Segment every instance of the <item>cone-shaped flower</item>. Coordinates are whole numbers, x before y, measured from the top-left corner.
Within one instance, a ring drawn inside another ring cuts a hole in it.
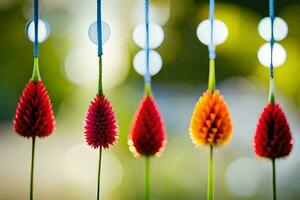
[[[217,89],[213,92],[207,90],[199,99],[196,105],[191,119],[190,126],[190,135],[193,141],[197,145],[211,145],[215,146],[222,145],[228,143],[232,136],[233,130],[233,126],[229,110],[223,97]]]
[[[128,143],[130,147],[130,149],[136,156],[140,155],[147,156],[159,155],[164,149],[166,142],[166,132],[164,126],[163,120],[160,113],[159,109],[153,97],[147,95],[142,101],[136,113],[134,118]]]
[[[111,145],[115,143],[118,137],[118,128],[116,116],[112,109],[110,102],[106,99],[104,95],[97,95],[94,100],[89,106],[85,121],[85,136],[87,144],[93,148],[97,148],[102,147],[106,149]]]
[[[255,134],[254,139],[254,150],[257,156],[273,159],[287,156],[291,152],[293,141],[289,126],[286,117],[284,113],[277,102],[275,105],[268,103],[264,109],[260,117]]]
[[[28,138],[37,136],[40,137],[45,137],[50,135],[54,131],[55,127],[55,122],[51,103],[48,94],[44,85],[40,80],[36,82],[30,80],[26,86],[19,101],[16,112],[14,120],[14,131],[20,135]]]

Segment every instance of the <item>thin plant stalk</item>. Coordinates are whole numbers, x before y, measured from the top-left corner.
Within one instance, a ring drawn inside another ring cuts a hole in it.
[[[103,74],[102,69],[102,56],[97,57],[99,58],[98,62],[99,66],[99,73],[98,88],[98,93],[101,97],[103,95],[103,91],[102,78],[102,72]]]
[[[146,157],[145,170],[145,200],[150,200],[150,157],[148,156]]]
[[[272,176],[273,190],[273,200],[276,200],[277,199],[276,190],[276,165],[274,157],[272,160]]]
[[[34,183],[33,185],[34,173],[34,166],[35,150],[35,137],[36,136],[32,137],[32,151],[31,164],[31,168],[30,183],[30,200],[33,200],[33,191]]]
[[[209,74],[208,89],[212,92],[214,92],[216,87],[215,84],[216,86],[215,75],[215,61],[214,59],[210,59],[209,64]]]
[[[209,156],[209,163],[208,180],[208,185],[207,196],[207,200],[213,200],[214,198],[214,174],[213,157],[213,147],[214,146],[210,145]]]
[[[100,198],[100,182],[101,168],[102,151],[102,147],[100,147],[99,150],[99,156],[98,171],[98,175],[97,190],[97,200],[101,199]]]

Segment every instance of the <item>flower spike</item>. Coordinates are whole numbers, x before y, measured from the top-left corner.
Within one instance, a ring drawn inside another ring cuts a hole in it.
[[[158,155],[161,154],[165,147],[166,141],[166,133],[162,118],[157,105],[153,97],[149,96],[145,96],[140,105],[138,109],[134,118],[128,143],[132,152],[137,156],[139,155],[148,156]]]
[[[97,148],[102,147],[105,149],[109,148],[109,145],[113,145],[116,141],[118,137],[118,129],[117,120],[115,114],[112,109],[112,107],[108,99],[107,99],[102,95],[97,95],[94,100],[90,105],[88,112],[86,116],[85,125],[85,136],[87,144],[93,148]]]
[[[45,87],[43,83],[39,80],[35,84],[31,79],[26,86],[20,99],[17,107],[16,114],[14,120],[14,131],[20,135],[27,138],[34,137],[45,137],[50,135],[54,131],[55,127],[55,122],[51,102]]]
[[[191,120],[190,125],[190,135],[193,141],[197,145],[206,145],[219,146],[228,143],[232,136],[233,130],[233,126],[229,110],[227,105],[223,97],[217,89],[213,92],[207,90],[203,95],[196,104]]]
[[[280,158],[283,157],[288,156],[291,151],[293,144],[293,140],[287,120],[285,114],[277,103],[273,105],[269,103],[264,109],[260,117],[255,134],[254,139],[254,151],[257,156],[272,159]]]

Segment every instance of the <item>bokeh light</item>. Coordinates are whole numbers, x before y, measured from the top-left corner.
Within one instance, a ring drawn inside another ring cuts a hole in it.
[[[65,60],[64,70],[67,77],[71,82],[76,84],[79,85],[85,85],[85,86],[89,85],[93,83],[97,80],[98,76],[98,59],[95,53],[92,49],[85,47],[77,47],[70,51]]]
[[[233,161],[228,167],[226,171],[225,178],[227,185],[231,191],[241,197],[249,197],[255,194],[260,182],[261,173],[261,169],[257,161],[253,158],[248,158],[244,157],[246,158],[239,158]]]
[[[283,65],[285,63],[287,56],[286,49],[285,51],[284,47],[277,43],[275,43],[273,47],[273,66],[276,67]],[[267,43],[260,47],[260,48],[257,55],[260,62],[260,63],[266,67],[270,67],[271,61],[271,47],[270,43]]]
[[[163,30],[161,26],[155,23],[149,23],[149,47],[150,49],[154,49],[160,46],[162,43],[164,39],[164,34]],[[135,42],[140,48],[145,49],[146,47],[146,29],[145,24],[139,24],[135,29],[133,33],[133,38]]]
[[[151,2],[149,11],[151,12],[150,17],[151,21],[157,23],[162,26],[166,24],[168,21],[170,17],[171,4],[171,0],[162,0],[158,1],[155,1]],[[145,17],[144,8],[144,2],[142,1],[134,1],[134,3],[131,7],[130,18],[132,20],[133,24],[139,24],[144,23],[144,15]]]
[[[286,22],[281,18],[280,17],[276,17],[274,20],[273,27],[273,33],[275,41],[279,41],[284,39],[287,36],[288,32],[288,26]],[[258,31],[261,37],[267,41],[270,41],[271,39],[271,21],[270,17],[264,17],[259,23],[258,27]]]
[[[69,1],[54,0],[41,2],[40,14],[51,24],[51,34],[47,41],[40,46],[40,70],[53,104],[57,125],[57,131],[46,140],[37,140],[35,186],[35,199],[51,200],[70,199],[82,200],[94,199],[96,195],[97,152],[85,146],[83,129],[84,119],[88,106],[97,92],[98,67],[97,48],[89,39],[88,32],[90,26],[96,19],[96,1]],[[164,41],[157,51],[163,59],[163,68],[153,79],[153,91],[164,118],[168,135],[168,143],[165,153],[159,158],[151,160],[151,192],[153,199],[186,199],[193,200],[206,198],[208,149],[195,148],[188,135],[188,126],[195,102],[207,87],[208,63],[206,46],[200,44],[195,33],[198,24],[208,16],[208,2],[189,0],[183,1],[155,0],[151,1],[150,20],[163,27]],[[229,1],[216,2],[216,18],[221,20],[228,26],[229,36],[226,42],[217,48],[216,74],[217,86],[222,92],[230,108],[235,130],[231,143],[224,148],[216,150],[215,181],[216,199],[269,199],[273,193],[270,188],[271,180],[271,163],[265,160],[255,158],[252,141],[258,118],[268,99],[269,69],[262,67],[257,58],[257,51],[264,42],[257,31],[258,22],[268,13],[268,1]],[[144,159],[134,159],[128,149],[127,143],[130,124],[143,93],[143,80],[135,71],[133,64],[134,57],[140,49],[131,38],[136,25],[144,23],[144,2],[133,0],[103,0],[103,20],[108,23],[111,29],[110,38],[103,47],[103,81],[105,95],[110,99],[119,121],[120,135],[117,145],[103,153],[103,170],[101,183],[103,187],[101,198],[106,200],[143,199],[144,195],[143,179]],[[28,196],[31,142],[17,136],[12,130],[13,119],[17,102],[26,83],[32,72],[32,45],[24,34],[24,25],[32,16],[32,1],[18,0],[0,0],[1,31],[0,38],[0,130],[0,178],[0,199],[23,199]],[[282,45],[288,53],[288,58],[282,67],[275,69],[276,89],[276,98],[285,110],[296,143],[289,157],[278,161],[278,199],[291,200],[300,199],[300,177],[299,168],[300,136],[299,132],[300,110],[299,75],[300,35],[300,2],[289,0],[276,2],[276,12],[289,24],[289,36],[283,40]],[[145,61],[140,65],[144,71]]]
[[[220,20],[216,19],[215,18],[213,25],[213,45],[215,46],[221,44],[225,42],[228,36],[228,29],[225,23]],[[210,44],[211,38],[211,33],[210,35],[211,29],[211,23],[209,19],[206,19],[199,24],[197,28],[197,34],[198,38],[203,44],[208,45]]]
[[[159,53],[153,50],[150,50],[149,55],[149,71],[152,76],[157,74],[161,69],[163,64],[162,59]],[[146,72],[146,51],[144,50],[140,50],[135,56],[133,61],[133,65],[136,72],[141,75],[144,76]]]
[[[97,181],[97,171],[98,151],[96,151],[85,144],[79,144],[70,148],[66,154],[65,165],[65,172],[69,181],[77,184],[81,187],[88,188],[92,192],[96,190],[94,186]],[[123,178],[123,167],[117,157],[112,154],[106,152],[103,154],[102,177],[102,181],[106,183],[101,186],[102,192],[106,193],[110,192],[120,185]]]
[[[38,22],[38,42],[41,43],[45,41],[49,36],[50,32],[50,27],[47,21],[43,19],[39,19]],[[32,19],[28,21],[25,28],[25,33],[28,38],[31,42],[34,42],[35,40],[35,24],[33,20]]]
[[[90,39],[93,43],[97,45],[98,43],[98,37],[97,22],[93,22],[89,28],[88,34]],[[102,44],[105,44],[109,39],[111,32],[110,28],[108,24],[106,22],[102,21],[101,23],[102,31]]]

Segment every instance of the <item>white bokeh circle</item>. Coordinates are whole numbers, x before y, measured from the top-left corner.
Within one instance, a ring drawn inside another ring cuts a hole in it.
[[[86,189],[90,192],[94,191],[94,187],[85,187],[88,185],[92,185],[96,183],[97,179],[95,172],[96,167],[98,163],[98,153],[85,144],[77,144],[68,149],[65,155],[65,173],[67,180],[77,185]],[[123,179],[124,174],[124,170],[122,165],[119,159],[114,155],[108,152],[107,151],[103,157],[102,168],[103,174],[101,174],[101,179],[106,183],[101,186],[101,190],[106,194],[111,192],[117,188],[121,183]]]
[[[282,18],[278,17],[277,16],[274,20],[274,24],[273,31],[275,41],[279,41],[284,39],[288,34],[288,26],[286,22]],[[261,37],[267,41],[270,41],[271,39],[271,21],[270,17],[264,17],[259,23],[258,27],[258,31]]]
[[[162,43],[164,39],[164,33],[162,28],[160,25],[151,22],[150,24],[149,22],[149,47],[150,49],[154,49],[160,46]],[[145,49],[146,43],[146,29],[145,24],[138,24],[134,30],[133,35],[133,39],[134,41],[140,48]]]
[[[227,186],[232,192],[241,197],[249,197],[255,194],[261,180],[261,171],[260,167],[255,159],[247,158],[239,158],[231,162],[226,171],[225,178],[226,184]]]
[[[149,71],[151,76],[155,75],[162,69],[162,65],[163,65],[162,59],[159,53],[153,50],[150,50],[149,55]],[[146,72],[146,51],[144,50],[140,50],[135,56],[133,61],[133,65],[136,72],[141,75],[144,76]]]
[[[284,64],[287,58],[287,54],[285,49],[284,48],[284,47],[277,43],[275,43],[273,47],[273,65],[274,67],[278,67]],[[260,47],[257,54],[259,62],[266,67],[270,67],[271,61],[271,47],[270,43],[267,43]]]
[[[97,25],[97,21],[93,23],[92,23],[89,28],[88,34],[90,39],[94,44],[98,45],[98,36]],[[102,21],[101,20],[102,32],[102,44],[104,44],[109,40],[111,33],[110,27],[109,26],[106,22]]]
[[[224,43],[228,37],[228,29],[225,23],[220,20],[216,19],[215,18],[213,25],[213,45],[215,46]],[[199,24],[196,31],[198,39],[204,44],[207,45],[209,45],[211,40],[211,21],[208,19],[206,19]]]
[[[38,22],[38,42],[41,43],[43,42],[49,37],[50,33],[50,28],[49,24],[46,20],[42,19],[39,19]],[[35,24],[33,19],[32,19],[28,21],[25,27],[25,33],[28,38],[31,42],[34,42],[35,40]]]
[[[85,47],[86,48],[72,48],[65,58],[64,71],[67,78],[73,83],[80,85],[88,86],[94,82],[98,79],[98,60],[93,57],[92,51]]]

